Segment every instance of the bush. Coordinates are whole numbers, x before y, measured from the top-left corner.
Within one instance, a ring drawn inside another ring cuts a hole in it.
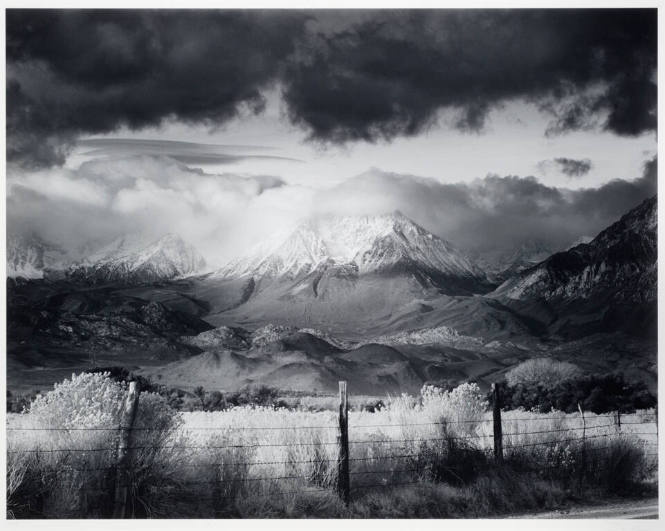
[[[634,494],[638,483],[648,477],[650,473],[654,474],[655,470],[649,470],[644,457],[644,449],[627,437],[618,437],[608,442],[602,452],[591,451],[587,454],[585,477],[589,483],[602,486],[610,494]]]
[[[460,421],[467,421],[480,418],[487,411],[489,403],[480,390],[479,386],[475,383],[464,383],[449,391],[441,389],[431,385],[424,385],[421,391],[422,406],[425,411],[429,410],[436,414],[443,419],[454,424]],[[469,427],[473,424],[469,422]]]
[[[656,405],[656,399],[648,390],[645,383],[639,382],[627,382],[619,372],[596,376],[589,375],[561,381],[554,386],[538,384],[534,385],[520,384],[504,388],[502,406],[506,409],[516,409],[521,408],[538,411],[544,413],[555,410],[571,413],[577,411],[578,402],[585,411],[590,411],[596,413],[604,413],[618,410],[625,413],[632,412],[638,409],[647,409]]]
[[[121,382],[136,381],[142,391],[155,392],[161,393],[164,389],[163,386],[157,385],[147,378],[133,373],[126,368],[121,366],[112,366],[108,367],[93,368],[84,372],[95,374],[99,373],[108,375],[108,377],[117,382]]]
[[[8,508],[15,517],[82,516],[109,516],[112,504],[113,467],[116,463],[114,457],[121,411],[127,392],[127,383],[114,381],[108,373],[82,373],[54,386],[52,391],[35,399],[30,406],[30,411],[13,419],[19,437],[8,438],[8,466],[12,480],[8,487]],[[139,428],[132,433],[132,446],[136,449],[130,453],[129,474],[131,500],[136,514],[149,514],[162,504],[162,491],[148,486],[168,484],[171,467],[162,466],[180,458],[174,444],[164,444],[173,438],[181,421],[179,416],[168,404],[166,399],[154,393],[141,392],[134,426]]]
[[[548,358],[538,358],[536,359],[531,359],[521,363],[506,373],[505,377],[508,385],[513,386],[521,384],[529,386],[538,385],[545,387],[553,387],[562,381],[576,378],[582,375],[581,370],[574,364],[563,362]]]
[[[227,393],[224,397],[227,404],[232,407],[250,405],[265,407],[266,406],[274,406],[277,401],[279,394],[279,390],[263,385],[257,387],[249,386],[237,392]]]
[[[81,373],[59,384],[55,384],[53,390],[44,395],[39,395],[32,403],[30,407],[30,416],[37,425],[44,427],[81,427],[89,428],[114,427],[118,425],[120,412],[127,388],[126,384],[119,384],[111,380],[108,373]]]

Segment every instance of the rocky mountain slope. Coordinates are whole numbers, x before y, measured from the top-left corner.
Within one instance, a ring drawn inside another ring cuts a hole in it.
[[[628,301],[641,302],[652,301],[656,299],[657,259],[657,203],[656,196],[646,200],[602,232],[587,244],[580,244],[568,250],[554,255],[508,280],[495,291],[495,295],[520,300],[533,299],[560,300],[589,299],[593,297],[608,297],[615,301]]]
[[[355,328],[358,334],[375,327],[383,333],[386,324],[404,316],[419,315],[432,309],[427,301],[446,296],[466,296],[489,291],[493,287],[482,270],[451,244],[432,234],[396,211],[391,215],[355,217],[328,217],[308,221],[286,236],[261,246],[246,256],[231,263],[201,281],[195,293],[199,299],[212,295],[210,322],[216,326],[225,323],[253,327],[269,322],[302,327],[329,328],[326,323],[334,330]]]

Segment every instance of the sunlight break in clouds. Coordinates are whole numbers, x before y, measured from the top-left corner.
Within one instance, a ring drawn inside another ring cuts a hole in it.
[[[582,236],[596,233],[623,213],[656,191],[656,164],[653,160],[645,166],[644,175],[634,180],[614,180],[598,188],[574,190],[545,186],[533,177],[487,175],[470,183],[444,184],[432,179],[372,169],[330,188],[319,189],[288,183],[275,176],[240,175],[231,173],[214,174],[191,168],[168,157],[137,156],[124,158],[94,160],[83,164],[76,170],[56,169],[13,175],[8,180],[8,215],[10,228],[36,233],[47,240],[71,248],[110,239],[128,232],[138,232],[156,238],[170,232],[178,234],[196,246],[211,265],[219,265],[276,233],[287,231],[299,221],[313,215],[344,215],[381,214],[399,210],[434,233],[469,251],[479,252],[514,246],[525,240],[541,240],[555,248],[563,248]]]

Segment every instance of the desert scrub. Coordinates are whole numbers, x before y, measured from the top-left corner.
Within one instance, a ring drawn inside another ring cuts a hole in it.
[[[336,438],[337,427],[335,414],[329,411],[316,413],[278,408],[255,406],[233,407],[223,412],[194,412],[184,414],[185,421],[182,430],[190,444],[205,448],[197,451],[198,456],[191,455],[198,462],[214,462],[222,457],[226,463],[224,473],[229,476],[234,468],[243,471],[232,492],[225,493],[225,498],[234,498],[246,491],[248,486],[254,493],[267,495],[281,485],[286,489],[332,486],[336,478],[336,459],[337,455]],[[243,452],[234,465],[227,457],[231,450]],[[272,481],[276,477],[282,479]]]
[[[54,386],[53,390],[34,399],[28,412],[13,416],[8,433],[8,466],[12,480],[7,486],[8,514],[14,517],[104,517],[110,514],[117,439],[121,408],[127,392],[127,383],[112,381],[107,373],[82,373]],[[153,393],[141,393],[133,434],[129,478],[130,504],[136,514],[153,514],[165,507],[165,502],[153,486],[168,484],[182,458],[177,442],[181,437],[178,428],[181,422],[177,413],[171,409],[163,398]]]
[[[505,459],[501,466],[494,463],[492,414],[477,386],[468,384],[449,391],[425,388],[419,396],[402,395],[384,398],[385,407],[373,412],[356,410],[349,413],[352,504],[348,509],[336,497],[337,465],[337,412],[246,405],[216,412],[174,413],[162,397],[142,392],[132,445],[129,512],[135,516],[160,517],[319,516],[484,516],[549,506],[561,497],[548,498],[547,488],[564,496],[581,488],[602,492],[630,492],[630,485],[654,474],[656,431],[651,411],[622,416],[621,434],[612,415],[587,414],[585,431],[579,413],[502,411]],[[77,449],[81,452],[10,453],[7,490],[9,514],[18,517],[41,516],[105,516],[108,512],[110,479],[103,471],[86,471],[113,465],[113,452],[94,452],[94,448],[114,448],[119,406],[127,393],[125,383],[108,382],[104,375],[88,375],[83,379],[75,378],[35,401],[32,412],[8,417],[11,427],[70,426],[72,430],[10,432],[10,449]],[[80,423],[109,429],[74,431]]]

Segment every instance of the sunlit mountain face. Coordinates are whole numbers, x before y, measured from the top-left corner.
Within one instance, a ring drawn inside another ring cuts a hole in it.
[[[389,215],[349,217],[332,217],[320,218],[303,223],[283,240],[277,239],[259,246],[254,253],[234,261],[215,273],[220,276],[232,278],[247,276],[275,278],[284,277],[293,279],[328,267],[346,267],[356,270],[359,275],[377,272],[387,272],[410,268],[431,274],[473,279],[480,283],[487,282],[484,272],[448,242],[433,235],[398,212]]]

